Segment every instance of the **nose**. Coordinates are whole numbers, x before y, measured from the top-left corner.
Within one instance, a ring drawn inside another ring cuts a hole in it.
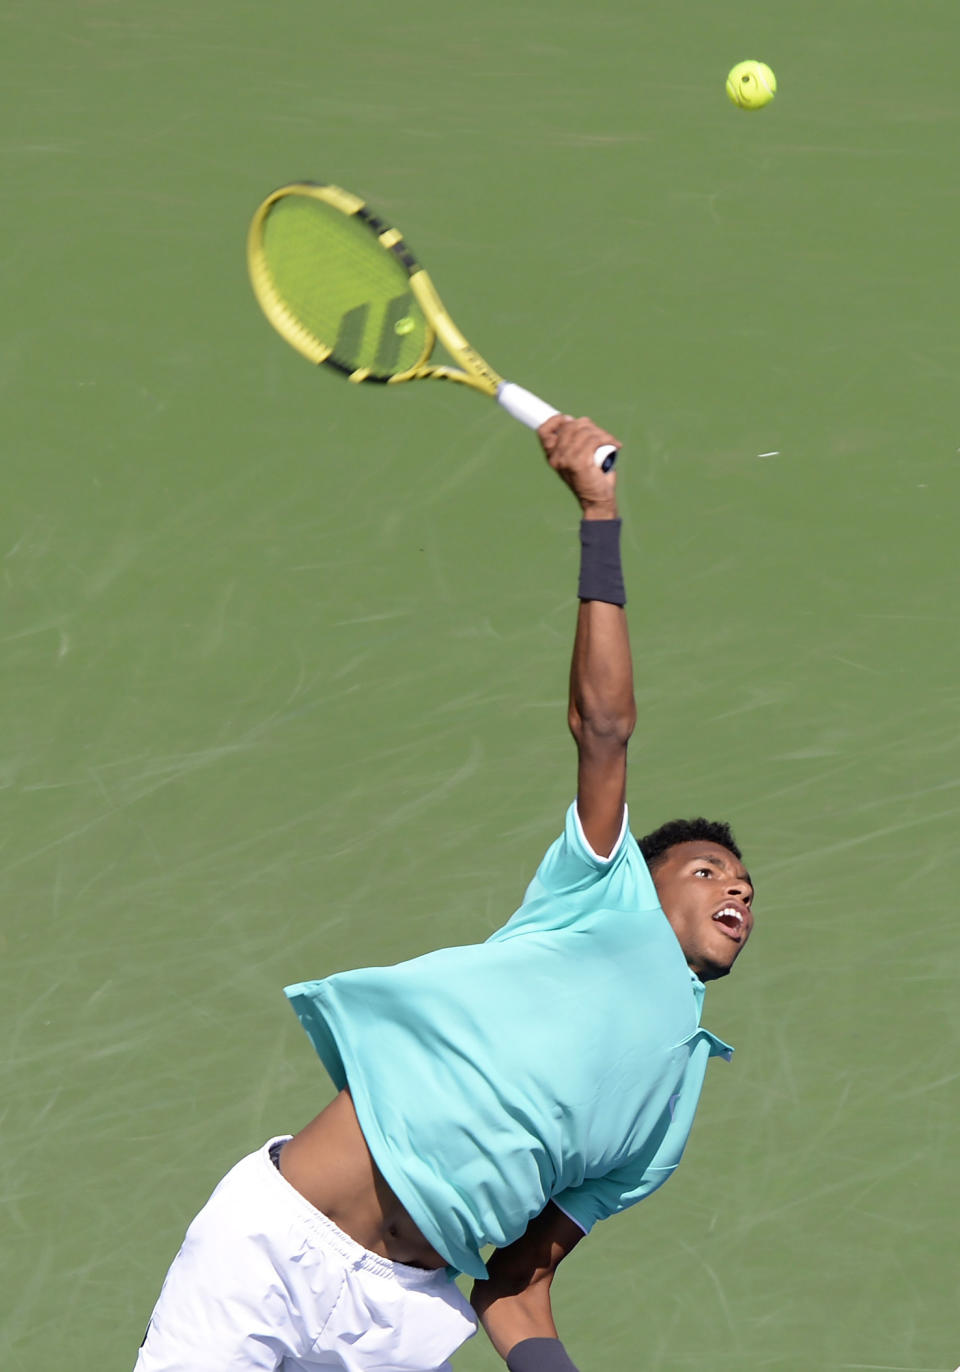
[[[742,878],[735,878],[728,884],[727,893],[742,900],[744,903],[749,905],[753,898],[753,888],[749,879],[746,877]]]

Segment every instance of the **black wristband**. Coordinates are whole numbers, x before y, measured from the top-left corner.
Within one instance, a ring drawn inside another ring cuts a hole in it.
[[[507,1372],[578,1372],[558,1338],[528,1338],[515,1345],[506,1358]]]
[[[624,607],[626,601],[620,555],[620,519],[602,520],[582,519],[580,527],[581,556],[578,595],[580,600],[596,600]]]

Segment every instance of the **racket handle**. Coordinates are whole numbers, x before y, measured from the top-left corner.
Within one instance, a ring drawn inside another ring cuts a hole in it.
[[[497,401],[515,419],[532,429],[537,429],[548,419],[560,412],[519,385],[505,381],[500,383],[497,392]],[[596,464],[605,472],[609,472],[615,464],[618,450],[612,445],[606,444],[598,448],[594,456]]]

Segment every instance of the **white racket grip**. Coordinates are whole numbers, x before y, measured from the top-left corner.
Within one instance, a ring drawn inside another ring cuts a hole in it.
[[[548,419],[560,412],[518,384],[502,381],[497,389],[497,399],[500,405],[514,418],[531,429],[537,429]],[[598,448],[594,456],[596,464],[606,472],[610,471],[615,464],[618,450],[612,445],[607,444]]]

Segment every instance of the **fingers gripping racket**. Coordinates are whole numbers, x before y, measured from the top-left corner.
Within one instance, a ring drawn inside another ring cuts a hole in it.
[[[361,199],[337,186],[294,183],[274,191],[256,211],[248,235],[248,264],[254,292],[269,321],[288,342],[312,362],[329,364],[353,382],[397,383],[431,378],[459,382],[496,399],[511,416],[534,430],[558,411],[527,390],[500,377],[468,343],[445,309],[426,271],[418,264],[399,233],[372,213]],[[616,460],[617,448],[604,444],[594,455],[599,467],[610,471]],[[435,364],[430,360],[438,340],[458,366]]]

